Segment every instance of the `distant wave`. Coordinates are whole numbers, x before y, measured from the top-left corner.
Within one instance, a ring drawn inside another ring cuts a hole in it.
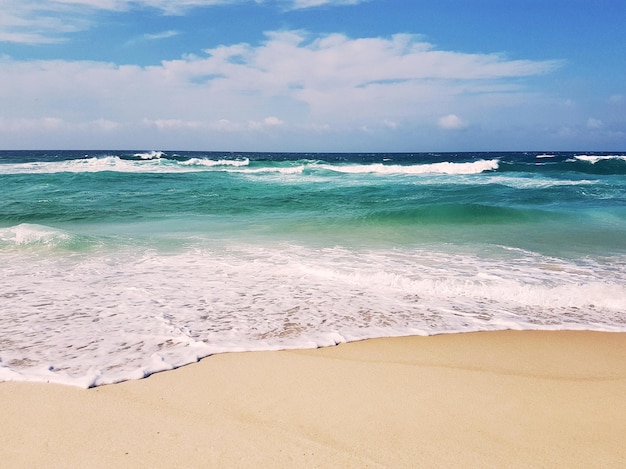
[[[547,178],[540,177],[538,178],[514,177],[504,175],[500,175],[481,182],[484,184],[498,184],[511,187],[523,189],[537,189],[553,187],[574,186],[588,186],[598,184],[598,180],[586,179],[577,179],[573,180],[569,179]],[[477,181],[472,181],[472,184],[477,184]]]
[[[614,160],[618,160],[626,162],[626,155],[576,155],[573,160],[583,161],[588,162],[592,164],[595,164],[601,161]]]
[[[491,160],[481,160],[461,163],[445,162],[427,164],[411,165],[388,165],[380,164],[339,166],[323,164],[319,166],[330,171],[357,174],[368,173],[416,175],[421,174],[456,174],[460,175],[477,174],[487,171],[492,171],[499,168],[499,159],[493,159]]]
[[[250,162],[249,158],[245,158],[240,160],[227,160],[225,159],[215,160],[203,158],[191,158],[191,159],[179,162],[180,165],[185,166],[204,166],[208,167],[227,166],[239,167],[248,166]]]
[[[147,160],[152,159],[156,159],[161,158],[164,154],[164,152],[160,151],[150,151],[152,152],[144,153],[135,153],[134,156],[143,159]]]
[[[400,164],[395,164],[388,162],[363,162],[331,161],[307,159],[274,160],[256,159],[245,156],[230,158],[221,156],[184,158],[178,155],[168,155],[158,150],[147,153],[137,153],[130,155],[106,155],[56,161],[34,161],[0,164],[0,174],[92,173],[101,172],[150,173],[211,172],[229,172],[254,175],[268,174],[287,175],[301,174],[312,175],[322,175],[326,172],[359,175],[380,175],[384,176],[403,175],[474,175],[491,172],[540,172],[557,170],[574,171],[592,174],[626,174],[626,155],[573,155],[561,160],[560,155],[544,154],[535,155],[530,161],[510,161],[505,158],[480,159],[471,161],[442,161],[434,162],[412,161]]]
[[[572,158],[567,159],[566,163],[572,167],[568,168],[585,173],[608,175],[626,175],[626,155],[621,155],[617,154],[611,155],[592,155],[582,154],[580,155],[576,155]]]
[[[249,159],[235,160],[216,160],[197,158],[180,161],[172,159],[162,158],[163,154],[158,157],[156,152],[154,157],[145,157],[139,156],[140,160],[127,159],[116,156],[93,157],[80,159],[51,162],[34,162],[0,165],[0,174],[46,174],[67,172],[74,173],[91,173],[108,171],[142,173],[162,173],[188,171],[201,171],[211,168],[248,166]]]
[[[154,173],[213,171],[225,171],[252,174],[266,173],[299,174],[308,169],[312,171],[321,170],[353,174],[382,174],[386,175],[399,174],[409,175],[432,174],[467,175],[496,170],[499,166],[499,160],[497,159],[458,163],[447,162],[407,165],[391,165],[379,163],[369,164],[333,164],[321,162],[303,161],[277,163],[255,162],[253,166],[248,158],[232,159],[191,158],[187,160],[164,158],[162,151],[143,154],[135,154],[140,160],[127,159],[115,156],[94,157],[52,162],[34,162],[0,165],[0,174],[20,174],[73,172],[71,173],[112,171],[119,172]]]
[[[253,169],[235,170],[231,171],[234,172],[249,174],[274,173],[285,174],[283,175],[294,174],[302,174],[306,167],[305,165],[299,165],[297,166],[269,167],[262,167]]]

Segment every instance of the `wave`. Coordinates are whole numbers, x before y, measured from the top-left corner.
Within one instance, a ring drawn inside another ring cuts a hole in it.
[[[471,161],[473,162],[445,162],[404,165],[395,165],[378,163],[366,164],[332,164],[319,161],[303,160],[278,162],[274,161],[256,161],[252,164],[249,158],[225,159],[216,159],[195,157],[188,159],[165,158],[163,152],[135,153],[139,159],[129,159],[114,155],[59,161],[17,163],[0,165],[0,174],[40,174],[65,172],[80,173],[111,171],[115,172],[154,173],[221,171],[255,174],[266,173],[299,174],[307,170],[314,173],[319,170],[350,174],[413,175],[439,174],[456,175],[468,175],[497,170],[499,166],[499,159]]]
[[[515,173],[554,174],[561,171],[605,175],[626,174],[626,155],[616,154],[568,154],[494,155],[491,159],[486,153],[484,158],[468,159],[458,155],[442,155],[433,161],[434,155],[416,156],[399,155],[393,158],[382,155],[365,155],[243,154],[167,154],[161,151],[152,151],[143,153],[111,154],[94,156],[82,155],[68,159],[51,159],[40,161],[26,161],[15,158],[11,161],[0,165],[0,174],[90,173],[99,172],[153,173],[210,172],[228,172],[255,175],[270,174],[318,176],[327,176],[330,172],[335,174],[380,176],[477,175],[483,173]]]
[[[576,155],[572,161],[577,161],[575,160],[587,162],[593,164],[595,164],[601,161],[606,161],[615,160],[622,161],[626,162],[626,155]]]
[[[223,159],[217,160],[194,158],[187,160],[166,159],[161,156],[149,157],[143,157],[139,156],[140,160],[123,158],[118,156],[109,155],[102,157],[94,157],[62,161],[17,163],[0,165],[0,174],[32,174],[73,173],[90,173],[110,171],[115,172],[142,173],[162,173],[199,171],[220,168],[245,166],[249,164],[249,159],[235,160],[227,160]]]
[[[502,156],[499,172],[527,173],[557,176],[569,178],[568,173],[578,173],[598,175],[626,175],[626,155],[620,154],[596,153],[579,153],[570,152],[564,153],[523,155],[515,154]]]
[[[229,160],[223,159],[215,160],[203,158],[192,158],[188,160],[180,161],[179,164],[183,166],[199,166],[212,167],[225,166],[240,167],[249,166],[250,162],[249,158],[240,159],[234,160]]]
[[[484,172],[497,170],[499,166],[499,159],[492,159],[490,160],[481,160],[470,162],[457,163],[451,162],[443,162],[426,164],[410,165],[388,165],[380,164],[335,166],[335,165],[320,164],[319,167],[330,171],[353,174],[376,173],[388,175],[395,174],[415,175],[428,174],[438,174],[461,175],[478,174]]]
[[[23,252],[34,252],[60,253],[64,255],[71,253],[88,253],[109,245],[115,245],[119,240],[105,236],[101,236],[69,231],[42,224],[32,223],[22,223],[8,227],[0,228],[0,251],[4,256],[10,252],[16,253]]]
[[[564,218],[564,216],[554,212],[537,209],[505,207],[475,203],[447,203],[443,204],[425,204],[415,207],[396,207],[370,213],[364,218],[369,222],[377,222],[385,224],[432,225],[442,226],[500,224],[525,222],[526,223],[538,223],[559,218]]]
[[[95,157],[73,160],[55,161],[51,162],[47,161],[43,162],[39,161],[23,163],[17,163],[0,165],[0,174],[47,174],[68,172],[69,173],[97,172],[108,171],[120,171],[126,168],[130,168],[134,166],[133,162],[122,159],[116,156],[107,156],[103,157]]]
[[[142,153],[135,153],[134,156],[145,160],[153,159],[157,159],[161,158],[164,154],[164,152],[160,151],[150,151],[152,152]]]
[[[521,177],[515,177],[503,175],[499,176],[495,176],[484,181],[481,182],[484,184],[499,184],[503,186],[520,189],[541,189],[574,186],[591,186],[599,184],[597,180],[587,179],[568,179],[546,178],[541,177],[537,178]],[[470,184],[477,184],[474,180]]]
[[[567,167],[563,169],[568,169],[585,173],[604,175],[626,175],[626,155],[593,155],[581,154],[565,160]]]
[[[57,247],[68,245],[75,241],[75,236],[68,232],[43,225],[23,223],[15,226],[0,229],[0,246],[20,246],[25,247],[34,246]]]
[[[249,174],[273,173],[277,173],[285,175],[298,174],[303,173],[306,168],[306,165],[298,165],[300,166],[284,167],[264,167],[253,169],[249,169],[237,171],[237,170],[231,172],[235,172]]]

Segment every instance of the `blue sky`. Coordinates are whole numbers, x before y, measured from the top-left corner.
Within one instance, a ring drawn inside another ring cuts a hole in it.
[[[239,151],[337,151],[626,150],[626,1],[620,0],[85,0],[0,0],[0,149],[161,149]]]

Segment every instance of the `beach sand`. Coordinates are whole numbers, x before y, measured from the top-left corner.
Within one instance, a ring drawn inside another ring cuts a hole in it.
[[[508,331],[370,340],[315,350],[219,354],[200,362],[144,379],[85,390],[50,384],[0,382],[0,468],[62,468],[347,467],[503,467],[626,468],[626,334],[581,332],[520,332]]]

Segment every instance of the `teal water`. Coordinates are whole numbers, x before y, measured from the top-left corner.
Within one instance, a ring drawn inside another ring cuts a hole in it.
[[[512,328],[626,330],[626,155],[603,153],[316,154],[128,152],[5,152],[0,152],[0,344],[0,379],[52,380],[87,386],[140,377],[223,351],[322,346],[369,337],[443,333]]]
[[[7,226],[30,223],[90,232],[92,225],[105,230],[110,223],[123,233],[125,228],[135,232],[141,223],[164,222],[147,226],[151,232],[190,229],[209,235],[212,231],[232,228],[234,237],[243,229],[247,236],[263,234],[280,239],[309,234],[359,244],[383,240],[408,244],[434,241],[496,243],[557,254],[561,251],[621,252],[625,249],[624,224],[626,210],[624,177],[626,161],[616,157],[592,163],[575,159],[575,153],[540,159],[533,154],[396,155],[366,155],[319,155],[306,159],[299,155],[231,155],[195,154],[146,160],[130,156],[78,157],[75,153],[63,152],[50,156],[33,154],[27,163],[29,154],[4,154],[3,159],[1,224]],[[207,166],[205,162],[218,163],[225,155],[231,164]],[[497,169],[483,169],[496,160]],[[427,173],[428,168],[442,172]]]

